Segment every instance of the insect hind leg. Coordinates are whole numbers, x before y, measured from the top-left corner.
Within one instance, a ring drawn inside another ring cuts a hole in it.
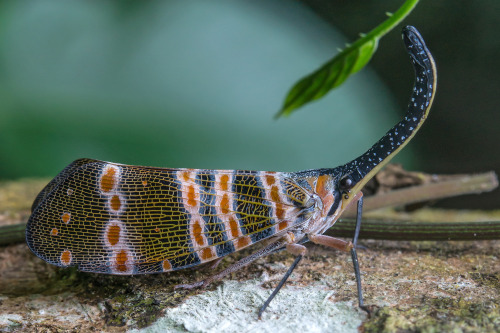
[[[230,273],[234,272],[247,265],[259,258],[276,251],[283,247],[287,244],[286,241],[278,240],[257,251],[233,264],[228,267],[222,271],[209,277],[206,279],[190,284],[181,284],[174,287],[176,289],[191,289],[200,287],[204,288],[213,282],[220,280]]]

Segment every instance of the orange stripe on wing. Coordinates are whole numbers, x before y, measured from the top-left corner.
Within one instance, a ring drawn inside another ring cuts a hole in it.
[[[216,253],[215,248],[214,246],[211,246],[207,247],[198,252],[198,255],[202,263],[205,262],[207,262],[218,258],[217,254]]]
[[[181,169],[176,172],[176,176],[181,186],[181,192],[182,196],[180,199],[185,209],[190,215],[189,226],[190,238],[193,246],[193,250],[197,251],[208,246],[208,242],[204,233],[205,225],[204,221],[200,213],[200,186],[195,182],[196,175],[199,170],[195,169]]]
[[[266,199],[271,205],[273,209],[273,217],[278,224],[275,231],[279,232],[285,230],[291,225],[290,221],[293,221],[296,215],[296,209],[289,207],[287,195],[286,196],[278,174],[274,172],[261,171],[259,172],[266,195]]]
[[[111,271],[115,274],[123,274],[128,275],[133,273],[135,265],[134,264],[135,262],[133,253],[129,249],[123,248],[125,249],[119,249],[113,250],[111,261],[111,267],[110,265]]]
[[[230,192],[232,184],[233,175],[227,173],[215,172],[215,182],[214,186],[216,198],[215,206],[217,215],[224,226],[225,231],[229,241],[242,235],[237,222],[238,219],[236,214],[233,210],[234,201],[233,198],[234,194]]]

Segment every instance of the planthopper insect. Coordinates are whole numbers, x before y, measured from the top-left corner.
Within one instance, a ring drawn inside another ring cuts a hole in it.
[[[182,288],[203,287],[267,254],[284,249],[298,256],[278,286],[260,310],[259,317],[307,251],[302,243],[309,241],[352,254],[358,289],[359,304],[364,310],[356,248],[362,213],[362,188],[368,180],[409,142],[428,116],[436,87],[436,68],[431,55],[417,30],[410,26],[403,29],[403,40],[417,75],[406,116],[366,152],[352,161],[339,167],[295,172],[280,172],[160,168],[126,165],[89,159],[76,160],[59,173],[41,192],[34,201],[26,232],[26,240],[31,251],[48,263],[63,267],[77,266],[80,271],[97,273],[131,275],[174,271],[218,260],[229,254],[263,241],[266,245],[215,275],[194,284],[176,286]],[[355,202],[359,205],[355,238],[350,242],[323,235],[328,228],[332,227],[347,207]]]

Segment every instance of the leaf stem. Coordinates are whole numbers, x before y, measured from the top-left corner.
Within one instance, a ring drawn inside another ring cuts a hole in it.
[[[387,19],[368,33],[351,45],[350,48],[355,48],[371,39],[379,39],[385,35],[406,18],[416,5],[418,4],[419,0],[406,0],[400,8]]]

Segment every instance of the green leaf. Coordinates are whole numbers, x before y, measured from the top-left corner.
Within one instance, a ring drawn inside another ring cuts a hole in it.
[[[416,5],[419,0],[408,0],[393,14],[387,13],[389,18],[367,34],[364,35],[353,44],[345,49],[320,68],[311,74],[303,78],[292,87],[286,96],[285,101],[281,109],[276,116],[289,115],[295,110],[307,103],[321,98],[331,90],[339,86],[351,75],[359,71],[369,62],[376,50],[380,39],[382,37],[390,31],[406,17]]]

